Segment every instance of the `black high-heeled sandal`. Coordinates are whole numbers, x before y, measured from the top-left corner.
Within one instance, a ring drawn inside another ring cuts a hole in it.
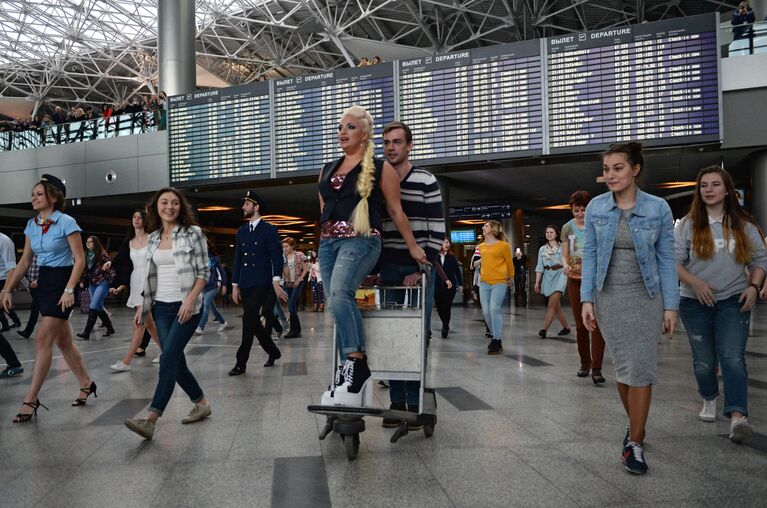
[[[89,387],[81,387],[79,392],[87,394],[85,395],[87,396],[78,398],[71,404],[73,407],[86,405],[87,399],[92,393],[96,399],[98,396],[96,392],[98,386],[92,381]]]
[[[601,371],[602,370],[593,369],[592,372],[592,380],[595,385],[606,382],[606,379],[602,376]]]
[[[14,419],[13,418],[13,423],[22,423],[30,421],[32,417],[37,415],[38,408],[42,406],[45,410],[49,410],[46,406],[41,403],[39,399],[34,402],[23,402],[22,406],[26,405],[32,408],[33,412],[28,414],[18,413]]]

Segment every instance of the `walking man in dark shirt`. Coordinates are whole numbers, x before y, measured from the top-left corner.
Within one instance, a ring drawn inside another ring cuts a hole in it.
[[[260,214],[263,204],[262,200],[254,191],[248,191],[243,199],[243,216],[250,221],[238,229],[236,237],[236,249],[232,277],[232,298],[235,304],[239,304],[241,298],[244,305],[242,341],[236,355],[236,366],[228,372],[231,377],[245,373],[246,367],[253,341],[254,334],[269,357],[263,367],[271,367],[282,355],[272,340],[270,332],[272,325],[270,321],[277,298],[287,302],[288,296],[279,285],[283,268],[283,254],[276,226],[263,221]],[[263,313],[267,318],[266,328],[261,322],[260,317]]]

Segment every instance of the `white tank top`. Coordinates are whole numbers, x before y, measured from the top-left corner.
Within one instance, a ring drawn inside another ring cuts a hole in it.
[[[154,300],[167,303],[179,302],[183,300],[183,296],[181,293],[180,283],[177,270],[174,262],[172,249],[157,249],[153,254],[153,261],[157,270],[157,287]]]

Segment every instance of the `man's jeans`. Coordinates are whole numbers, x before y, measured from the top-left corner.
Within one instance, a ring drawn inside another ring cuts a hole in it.
[[[327,303],[334,316],[340,351],[344,360],[351,352],[365,352],[364,332],[361,314],[355,300],[356,289],[375,266],[381,251],[381,237],[370,237],[336,238],[322,238],[318,252],[322,279],[328,289],[326,293]]]
[[[215,299],[220,289],[217,287],[204,293],[203,300],[202,315],[198,327],[199,329],[204,330],[208,320],[209,314],[212,311],[214,315],[214,319],[223,324],[227,321],[217,308],[215,304]]]
[[[178,312],[181,306],[181,302],[168,303],[164,302],[155,302],[152,311],[162,350],[160,358],[159,379],[149,411],[154,412],[161,416],[173,392],[176,382],[195,404],[204,398],[203,392],[194,376],[187,367],[184,350],[198,325],[201,317],[200,313],[195,314],[183,324],[178,323]]]
[[[490,284],[481,281],[479,286],[481,305],[485,321],[491,332],[494,340],[502,340],[503,324],[503,320],[502,307],[506,294],[507,287],[505,283]]]
[[[694,372],[700,394],[704,400],[713,400],[719,395],[717,373],[717,362],[721,367],[724,389],[724,415],[729,417],[731,412],[736,411],[748,415],[747,403],[748,377],[745,360],[745,352],[750,322],[750,312],[740,312],[739,294],[716,302],[712,308],[702,305],[697,299],[682,297],[680,301],[680,316],[687,332],[692,351]]]
[[[390,400],[392,404],[405,404],[417,406],[419,402],[420,388],[420,381],[389,380],[390,388]],[[410,274],[420,272],[419,264],[415,263],[407,265],[401,265],[389,263],[384,263],[381,268],[381,278],[384,286],[401,286],[405,277]],[[425,299],[425,313],[426,319],[425,328],[426,334],[430,332],[432,310],[434,302],[436,268],[432,267],[431,271],[428,275]],[[402,291],[386,291],[386,302],[404,303],[405,291]],[[427,348],[429,342],[427,336]],[[413,291],[413,295],[418,294]]]

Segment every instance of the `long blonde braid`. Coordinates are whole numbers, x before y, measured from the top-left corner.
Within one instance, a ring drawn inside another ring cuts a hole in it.
[[[369,217],[369,208],[368,199],[373,190],[375,182],[375,172],[374,155],[375,145],[372,138],[373,134],[373,119],[369,112],[360,106],[355,105],[347,109],[342,116],[350,115],[360,120],[367,135],[367,146],[361,162],[362,169],[357,179],[356,186],[356,190],[360,198],[360,200],[352,213],[351,222],[357,235],[364,236],[370,236],[371,228]]]

